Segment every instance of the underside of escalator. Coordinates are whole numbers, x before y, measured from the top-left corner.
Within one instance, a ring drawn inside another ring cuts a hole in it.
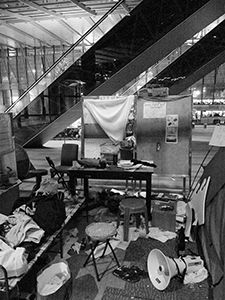
[[[170,94],[175,95],[180,93],[184,91],[199,80],[217,68],[222,64],[225,63],[225,20],[224,20],[188,50],[166,68],[161,72],[154,78],[148,82],[147,87],[157,87],[155,86],[163,87],[168,87],[170,91]]]

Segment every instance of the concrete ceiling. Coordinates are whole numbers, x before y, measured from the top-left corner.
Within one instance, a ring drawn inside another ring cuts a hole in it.
[[[103,21],[85,40],[85,46],[90,46],[94,43],[113,26],[138,5],[143,0],[65,0],[0,0],[0,48],[12,48],[28,47],[28,48],[45,46],[49,47],[54,46],[65,46],[69,47],[73,44],[95,24],[95,23],[118,3],[120,3],[113,13]]]

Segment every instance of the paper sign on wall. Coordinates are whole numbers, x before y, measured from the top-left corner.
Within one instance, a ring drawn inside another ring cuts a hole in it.
[[[164,102],[145,102],[143,106],[143,118],[165,118],[166,114],[166,103]]]
[[[166,133],[165,142],[168,143],[177,143],[178,141],[178,115],[167,115],[166,118]]]
[[[209,145],[214,146],[221,147],[225,147],[225,126],[215,126],[215,128],[210,141]]]

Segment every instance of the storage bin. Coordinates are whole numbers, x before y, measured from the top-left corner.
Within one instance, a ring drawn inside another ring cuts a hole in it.
[[[172,200],[166,201],[156,200],[152,200],[152,225],[153,227],[157,227],[162,230],[170,231],[175,232],[176,228],[176,201],[170,201]]]

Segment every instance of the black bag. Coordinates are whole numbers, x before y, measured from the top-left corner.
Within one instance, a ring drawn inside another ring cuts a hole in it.
[[[58,194],[36,196],[31,199],[27,205],[28,206],[34,206],[34,214],[32,218],[36,222],[38,226],[44,230],[47,234],[52,234],[61,227],[66,217],[65,204],[63,201],[63,196]]]

